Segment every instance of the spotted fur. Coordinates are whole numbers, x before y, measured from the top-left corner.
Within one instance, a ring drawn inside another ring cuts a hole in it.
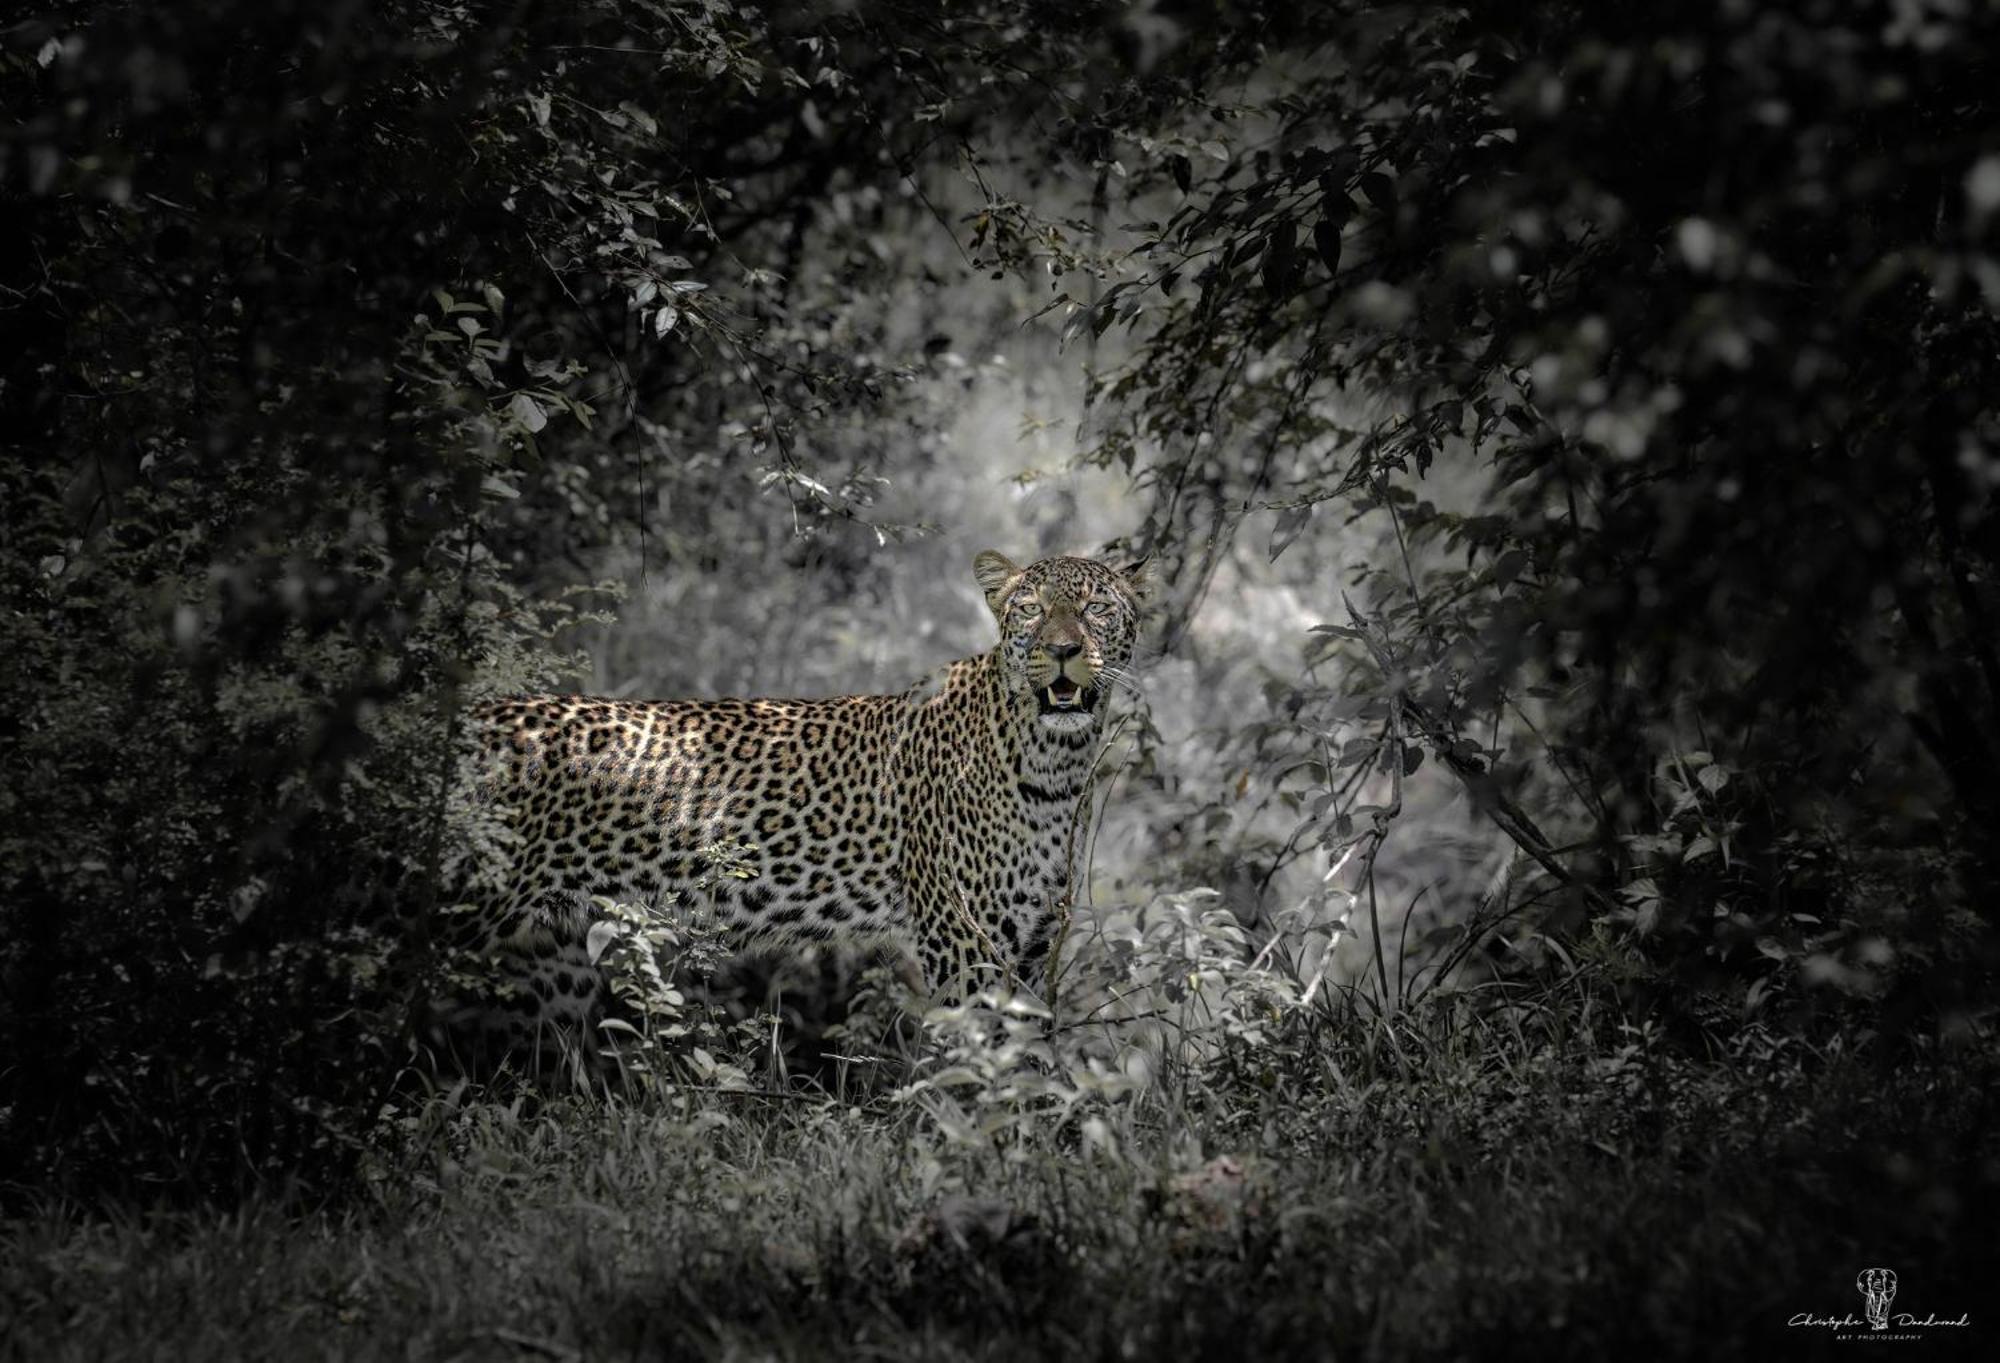
[[[1079,557],[1048,558],[1023,569],[991,550],[976,556],[973,571],[1001,629],[993,650],[949,665],[897,696],[637,702],[578,696],[524,696],[481,706],[472,716],[482,752],[480,789],[512,833],[505,888],[475,905],[475,943],[527,980],[515,1008],[529,1023],[569,1025],[595,1014],[602,986],[585,950],[593,894],[631,902],[709,902],[741,946],[817,941],[894,947],[915,963],[933,995],[956,998],[991,976],[1034,977],[1063,921],[1072,869],[1073,829],[1091,769],[1108,691],[1132,657],[1145,573]],[[703,850],[734,843],[748,878],[717,877]]]

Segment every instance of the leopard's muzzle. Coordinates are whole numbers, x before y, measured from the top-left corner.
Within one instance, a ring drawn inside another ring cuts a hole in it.
[[[1035,696],[1039,721],[1045,726],[1062,732],[1091,725],[1103,696],[1094,659],[1079,642],[1068,640],[1045,641],[1029,658],[1028,675]]]
[[[1078,712],[1095,712],[1102,693],[1097,686],[1082,684],[1063,674],[1058,674],[1054,680],[1036,691],[1039,714],[1044,716]]]

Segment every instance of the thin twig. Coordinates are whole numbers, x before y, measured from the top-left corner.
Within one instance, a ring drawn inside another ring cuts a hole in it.
[[[1395,697],[1398,714],[1408,714],[1417,732],[1436,753],[1440,762],[1457,776],[1479,807],[1517,846],[1563,884],[1577,891],[1601,912],[1615,912],[1618,906],[1602,891],[1578,877],[1557,859],[1551,841],[1524,810],[1501,789],[1489,770],[1477,759],[1464,757],[1454,749],[1459,737],[1447,726],[1432,718],[1419,702],[1400,690]],[[1378,628],[1344,597],[1352,623],[1385,679],[1395,679],[1401,672]]]

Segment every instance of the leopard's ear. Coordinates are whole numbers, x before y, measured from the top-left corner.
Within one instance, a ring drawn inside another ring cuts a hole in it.
[[[1012,583],[1020,576],[1023,570],[1003,554],[991,549],[978,553],[973,560],[974,576],[995,615],[999,615]]]
[[[1156,575],[1154,569],[1154,559],[1149,555],[1122,565],[1113,565],[1115,570],[1136,601],[1142,602],[1148,599],[1156,586]]]

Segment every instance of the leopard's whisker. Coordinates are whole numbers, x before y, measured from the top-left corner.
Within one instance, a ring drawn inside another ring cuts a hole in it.
[[[1105,680],[1128,691],[1133,695],[1143,697],[1145,693],[1142,685],[1123,669],[1112,666],[1104,666],[1099,669],[1098,675]]]

